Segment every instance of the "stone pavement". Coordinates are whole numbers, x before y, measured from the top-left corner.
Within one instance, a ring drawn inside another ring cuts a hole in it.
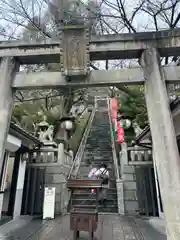
[[[105,214],[99,216],[99,222],[97,231],[96,231],[94,240],[166,240],[166,236],[162,231],[158,231],[157,227],[155,228],[145,220],[141,218],[128,217],[124,217],[114,214],[109,215]],[[65,215],[67,216],[57,218],[53,220],[45,221],[39,220],[37,219],[29,222],[25,225],[15,227],[14,230],[10,230],[13,228],[9,228],[9,231],[3,231],[3,228],[0,229],[0,240],[73,240],[72,233],[69,228],[69,215]],[[79,240],[88,240],[88,233],[81,232]]]
[[[141,219],[137,219],[132,217],[123,217],[116,215],[99,215],[99,222],[97,231],[96,231],[94,240],[166,240],[166,235],[159,232],[155,229],[145,221]],[[57,218],[56,220],[45,223],[43,227],[33,236],[27,239],[30,240],[71,240],[73,239],[72,235],[72,231],[69,230],[69,215],[65,215],[67,216]],[[88,233],[82,232],[80,234],[80,240],[88,240]]]

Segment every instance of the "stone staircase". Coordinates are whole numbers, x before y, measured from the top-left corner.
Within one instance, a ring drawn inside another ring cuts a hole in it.
[[[89,171],[90,171],[91,163],[95,166],[97,166],[102,162],[107,164],[110,176],[110,187],[108,190],[108,198],[105,206],[101,205],[98,207],[98,211],[101,212],[115,213],[118,212],[117,199],[116,183],[114,171],[113,161],[110,131],[108,111],[96,111],[89,134],[86,144],[83,156],[79,170],[77,178],[80,179],[87,179]],[[87,208],[96,208],[96,202],[95,195],[91,194],[90,190],[78,190],[73,193],[72,198],[72,205],[78,208],[82,207]]]

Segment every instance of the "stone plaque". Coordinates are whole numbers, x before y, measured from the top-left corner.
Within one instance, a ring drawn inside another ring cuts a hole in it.
[[[65,27],[62,32],[62,42],[61,40],[62,46],[62,54],[61,59],[62,73],[63,71],[66,76],[72,77],[79,76],[84,76],[88,73],[89,67],[89,54],[88,47],[89,45],[88,30],[83,27],[78,27],[74,26],[72,27]]]

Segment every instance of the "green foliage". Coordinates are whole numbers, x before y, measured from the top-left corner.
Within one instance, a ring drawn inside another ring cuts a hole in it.
[[[119,106],[119,110],[120,114],[122,114],[128,117],[138,124],[141,127],[139,128],[144,128],[148,123],[148,119],[146,105],[144,95],[144,90],[142,86],[130,86],[125,88],[127,89],[129,94],[124,94],[119,92],[117,95],[118,99],[120,103]]]
[[[148,119],[146,105],[144,95],[144,88],[141,86],[127,86],[129,87],[125,87],[126,93],[123,92],[118,90],[115,94],[116,98],[119,100],[119,113],[125,117],[129,118],[132,122],[132,126],[128,129],[124,129],[125,135],[125,140],[127,143],[131,143],[134,139],[136,135],[135,133],[135,129],[133,123],[136,123],[142,130],[148,123]]]
[[[50,125],[53,125],[57,119],[58,120],[61,116],[62,112],[62,107],[60,103],[62,102],[62,97],[57,97],[54,99],[42,99],[34,101],[19,103],[14,104],[13,109],[13,115],[12,120],[14,121],[21,126],[21,127],[30,132],[33,133],[35,132],[36,125],[40,122],[46,117],[47,121]]]

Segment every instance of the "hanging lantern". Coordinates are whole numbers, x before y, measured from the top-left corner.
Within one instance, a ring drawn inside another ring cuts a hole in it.
[[[69,120],[68,120],[66,121],[65,122],[65,129],[69,131],[73,129],[73,122]]]
[[[59,143],[64,142],[66,142],[72,133],[75,129],[75,119],[72,117],[64,117],[62,118],[58,121],[57,122],[54,128],[54,140]]]
[[[129,129],[130,128],[132,123],[130,119],[121,119],[120,122],[121,127],[123,127],[125,129]]]

